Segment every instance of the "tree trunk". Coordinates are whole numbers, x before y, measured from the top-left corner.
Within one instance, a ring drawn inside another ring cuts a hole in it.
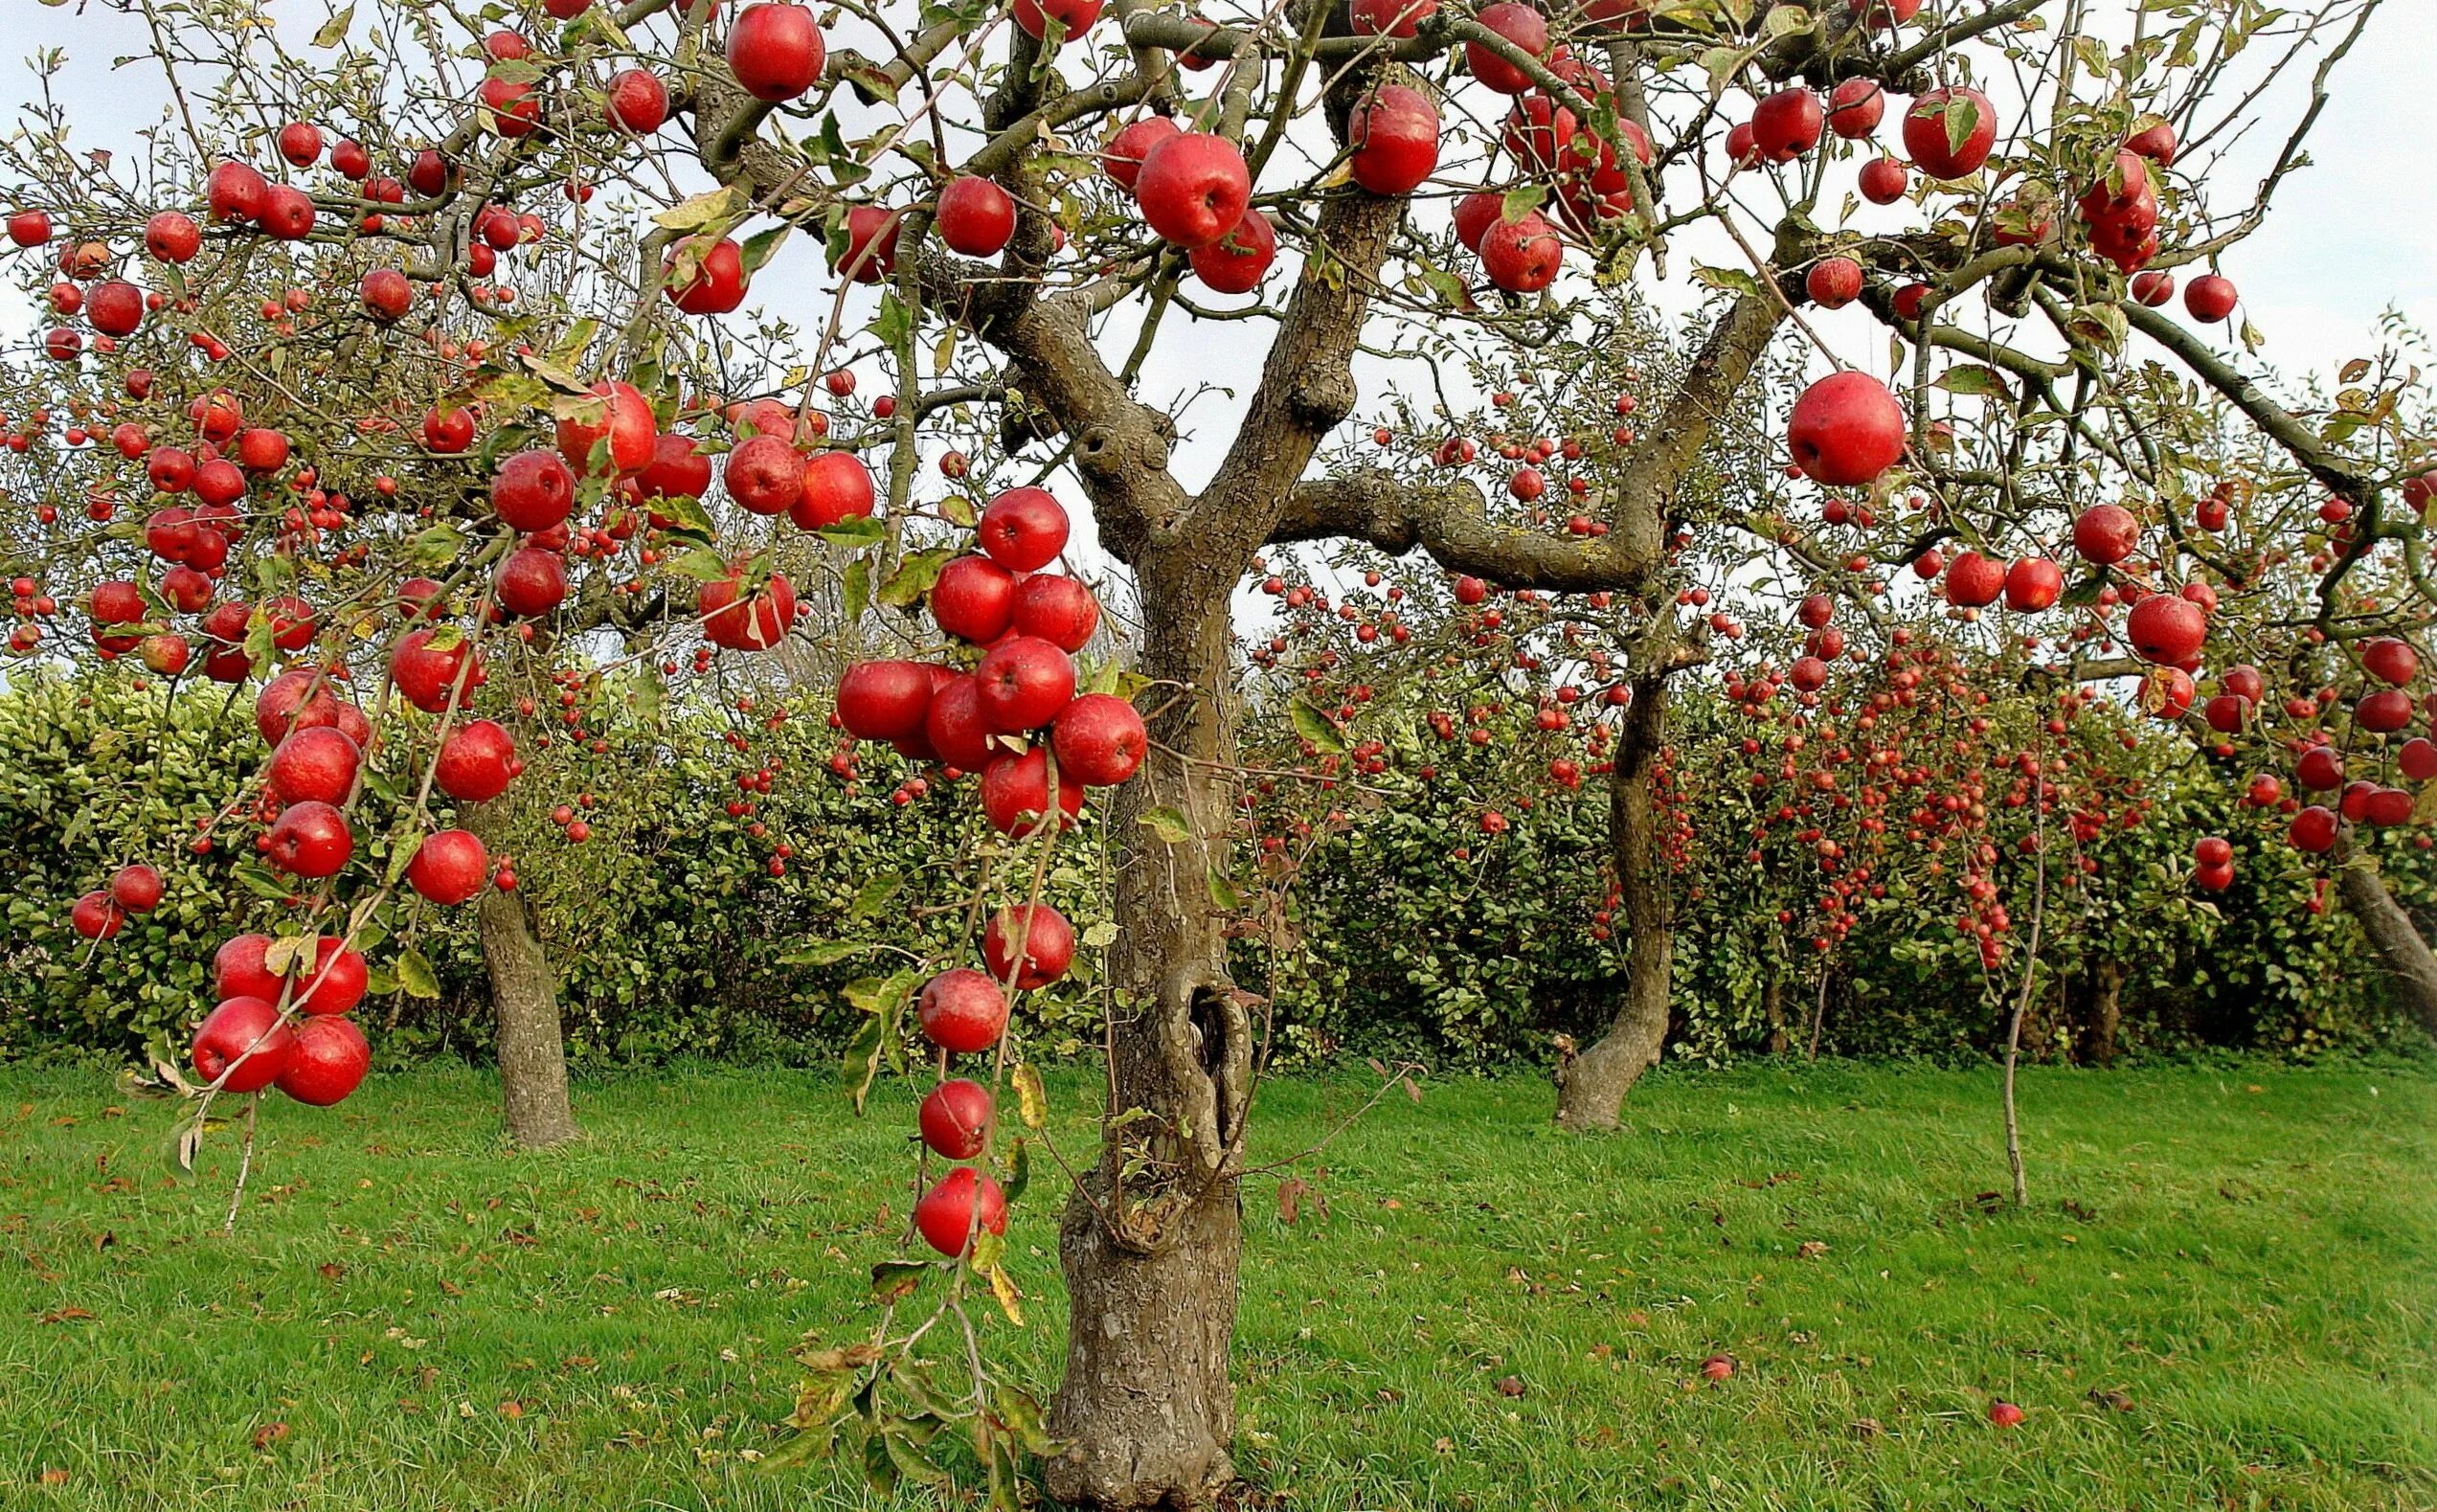
[[[1611,835],[1614,866],[1629,930],[1628,972],[1623,996],[1606,1034],[1571,1060],[1559,1082],[1555,1118],[1559,1126],[1575,1130],[1613,1129],[1618,1124],[1623,1100],[1640,1074],[1659,1060],[1667,1026],[1672,969],[1672,886],[1652,771],[1664,741],[1669,646],[1662,636],[1644,639],[1656,646],[1634,680],[1611,779]]]
[[[556,980],[525,893],[490,888],[479,895],[478,928],[496,1017],[496,1053],[502,1088],[504,1119],[511,1142],[520,1149],[541,1149],[570,1141],[579,1136],[570,1102]],[[497,801],[470,806],[467,826],[495,850],[506,833],[506,811]]]
[[[2122,962],[2104,959],[2089,968],[2085,986],[2087,997],[2083,1018],[2081,1056],[2087,1062],[2104,1066],[2112,1063],[2119,1052],[2118,1039],[2121,1014],[2121,990],[2127,972]]]
[[[2335,852],[2341,898],[2386,966],[2397,999],[2431,1036],[2437,1036],[2437,954],[2433,954],[2411,918],[2387,889],[2373,857],[2353,849],[2348,837],[2340,839]]]
[[[1772,1057],[1783,1057],[1791,1047],[1784,1012],[1784,984],[1781,977],[1771,974],[1764,988],[1764,1014],[1767,1030],[1767,1053]]]
[[[1121,844],[1112,976],[1119,998],[1108,1025],[1109,1117],[1149,1112],[1103,1130],[1101,1159],[1072,1197],[1060,1226],[1060,1258],[1072,1307],[1068,1357],[1049,1426],[1067,1447],[1043,1466],[1048,1491],[1059,1501],[1113,1510],[1203,1505],[1233,1480],[1230,1351],[1240,1266],[1240,1146],[1252,1068],[1252,1023],[1227,971],[1224,917],[1212,900],[1212,877],[1223,876],[1233,812],[1226,773],[1235,755],[1228,598],[1233,575],[1221,564],[1193,560],[1191,545],[1147,552],[1137,564],[1145,627],[1142,670],[1162,685],[1149,692],[1151,751],[1137,779],[1117,789],[1108,823]],[[1189,838],[1169,845],[1138,823],[1156,806],[1185,815]]]

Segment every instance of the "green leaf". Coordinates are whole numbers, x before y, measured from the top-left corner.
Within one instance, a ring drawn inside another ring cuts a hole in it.
[[[778,959],[779,965],[824,966],[835,964],[852,956],[876,948],[869,944],[849,941],[827,941],[797,949],[781,955]]]
[[[1160,840],[1168,845],[1185,844],[1194,838],[1189,823],[1180,812],[1172,808],[1159,807],[1148,810],[1139,817],[1138,824],[1151,829]]]
[[[716,537],[716,529],[699,501],[689,496],[666,495],[654,502],[651,511],[674,522],[677,529],[696,534],[707,539]]]
[[[815,531],[821,538],[833,544],[850,549],[858,549],[878,543],[886,537],[886,526],[876,517],[867,516],[843,522]]]
[[[735,185],[727,185],[715,190],[692,195],[653,217],[655,225],[673,231],[692,231],[743,213],[749,207],[745,190]]]
[[[1546,199],[1547,191],[1545,185],[1535,182],[1524,184],[1507,192],[1501,198],[1501,218],[1508,224],[1519,224],[1535,211]]]
[[[1760,282],[1751,273],[1741,270],[1696,264],[1692,270],[1696,281],[1707,286],[1755,297],[1763,293]]]
[[[465,534],[451,525],[434,525],[431,529],[418,531],[412,541],[407,541],[407,562],[425,572],[455,560],[462,552],[465,552]]]
[[[354,18],[355,7],[350,3],[335,13],[311,37],[311,47],[325,49],[335,46],[344,39]]]
[[[906,607],[919,601],[936,583],[942,570],[958,553],[947,548],[936,548],[912,553],[904,558],[897,571],[880,590],[877,597],[881,603],[893,607]]]
[[[895,871],[883,871],[866,880],[856,892],[849,909],[850,917],[861,919],[874,916],[904,885],[904,875]]]
[[[293,890],[290,885],[276,878],[265,869],[256,865],[242,864],[233,869],[233,874],[241,885],[258,896],[273,900],[283,900],[292,894]]]
[[[731,575],[731,570],[721,557],[708,549],[697,548],[666,561],[669,569],[681,575],[702,583],[724,581]]]
[[[856,1114],[862,1113],[870,1088],[876,1077],[882,1053],[886,1024],[882,1015],[874,1014],[861,1022],[842,1059],[842,1080],[851,1095]]]
[[[1976,104],[1970,97],[1960,94],[1952,94],[1946,100],[1943,118],[1949,154],[1959,154],[1979,124],[1979,112]]]
[[[887,1260],[874,1265],[871,1274],[869,1299],[876,1305],[891,1305],[913,1294],[932,1267],[929,1262],[907,1260]]]
[[[794,229],[790,223],[782,223],[744,239],[740,246],[740,260],[744,274],[749,279],[770,260]]]
[[[1209,869],[1206,879],[1208,896],[1215,907],[1226,912],[1232,912],[1242,908],[1242,899],[1234,885],[1221,869],[1214,866]]]
[[[1958,364],[1949,368],[1934,380],[1931,387],[1963,396],[2014,398],[2013,391],[2002,374],[1993,368],[1976,364]]]
[[[1811,30],[1815,20],[1808,9],[1798,5],[1775,5],[1763,16],[1762,33],[1766,38],[1772,40]]]
[[[401,987],[410,997],[436,1001],[440,995],[437,977],[429,960],[417,948],[409,947],[400,952],[396,961],[396,975]]]
[[[849,562],[843,575],[842,588],[842,613],[849,624],[860,619],[869,608],[870,600],[870,563],[867,557],[858,556]]]
[[[1297,698],[1290,704],[1290,715],[1293,726],[1298,735],[1324,754],[1341,755],[1344,752],[1343,743],[1332,722],[1319,710],[1303,699]]]
[[[1020,1138],[1012,1141],[1007,1161],[1007,1178],[1002,1185],[1005,1201],[1011,1206],[1018,1201],[1030,1184],[1031,1162],[1027,1141]]]
[[[1048,1107],[1045,1089],[1037,1070],[1027,1062],[1020,1064],[1010,1072],[1009,1081],[1017,1095],[1020,1117],[1027,1128],[1039,1130],[1046,1121]]]

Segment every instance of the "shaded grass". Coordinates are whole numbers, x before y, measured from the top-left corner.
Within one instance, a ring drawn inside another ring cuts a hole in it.
[[[2020,1212],[1979,1195],[2003,1184],[1992,1074],[1842,1066],[1665,1074],[1636,1093],[1624,1134],[1583,1140],[1548,1130],[1546,1089],[1523,1079],[1438,1084],[1418,1107],[1392,1097],[1316,1158],[1295,1223],[1282,1221],[1274,1180],[1252,1184],[1239,1350],[1241,1463],[1292,1507],[2423,1508],[2437,1504],[2437,1079],[2415,1070],[2260,1065],[2025,1074],[2033,1203]],[[458,1069],[382,1079],[336,1113],[266,1103],[253,1195],[234,1239],[219,1236],[236,1140],[215,1136],[195,1178],[171,1173],[164,1105],[123,1100],[97,1075],[0,1072],[0,1508],[867,1507],[864,1492],[824,1468],[772,1476],[738,1456],[775,1444],[799,1376],[786,1352],[805,1333],[841,1343],[868,1327],[863,1278],[901,1226],[914,1089],[884,1086],[872,1117],[853,1120],[828,1076],[699,1070],[583,1087],[584,1145],[541,1157],[502,1155],[488,1079]],[[1032,1327],[991,1330],[998,1355],[1046,1388],[1063,1344],[1048,1181],[1010,1231],[1013,1273],[1031,1299]],[[1254,1158],[1301,1150],[1364,1100],[1359,1083],[1306,1080],[1267,1089]],[[1050,1082],[1062,1145],[1082,1150],[1095,1083],[1073,1074]],[[1993,1395],[2030,1412],[2011,1433],[1984,1421]],[[1735,1357],[1731,1382],[1699,1379],[1713,1351]]]

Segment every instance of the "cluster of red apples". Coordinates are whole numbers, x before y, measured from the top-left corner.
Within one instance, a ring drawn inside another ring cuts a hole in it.
[[[928,598],[933,621],[957,647],[945,661],[873,661],[849,666],[839,683],[836,721],[855,738],[888,743],[912,760],[940,763],[949,779],[978,771],[982,813],[1000,833],[1046,846],[1080,817],[1087,788],[1113,786],[1133,777],[1147,751],[1145,724],[1131,703],[1111,693],[1079,692],[1074,657],[1097,629],[1098,609],[1088,588],[1072,576],[1045,571],[1064,551],[1071,526],[1063,507],[1040,487],[1016,487],[998,494],[977,519],[981,550],[945,564]],[[937,974],[920,988],[916,1006],[922,1033],[947,1056],[983,1054],[1002,1045],[1012,992],[1045,987],[1067,975],[1076,945],[1075,931],[1060,911],[1037,898],[997,910],[985,928],[981,951],[987,970],[959,966]],[[927,1192],[914,1209],[917,1230],[940,1253],[959,1256],[981,1230],[1004,1232],[1007,1205],[998,1184],[972,1166],[959,1163]],[[974,1162],[987,1149],[993,1116],[992,1094],[977,1080],[943,1078],[922,1103],[918,1124],[927,1147],[950,1162]]]

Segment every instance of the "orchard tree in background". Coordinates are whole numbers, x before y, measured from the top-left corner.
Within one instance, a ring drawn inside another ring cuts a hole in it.
[[[2337,433],[2268,396],[2212,334],[2240,304],[2220,267],[2265,216],[2374,0],[2289,14],[2239,5],[2099,16],[2072,0],[1760,7],[1730,0],[1467,9],[1422,0],[1282,8],[977,4],[817,14],[786,0],[552,0],[540,13],[351,6],[297,38],[234,1],[185,11],[131,0],[182,87],[136,167],[87,154],[39,112],[15,141],[10,236],[58,276],[24,448],[94,459],[21,485],[26,562],[76,561],[73,516],[165,494],[159,578],[30,577],[27,625],[57,620],[70,586],[97,651],[175,664],[176,568],[245,581],[248,608],[207,650],[240,678],[296,656],[263,726],[397,742],[380,785],[336,767],[265,821],[265,854],[344,953],[397,930],[405,892],[456,907],[497,884],[482,836],[431,809],[516,621],[580,548],[630,612],[580,679],[668,666],[678,642],[766,654],[799,629],[798,573],[836,578],[835,641],[876,648],[839,678],[846,729],[979,778],[991,862],[961,898],[985,963],[870,979],[865,1066],[885,1057],[914,989],[943,1076],[930,1149],[959,1163],[915,1207],[946,1276],[883,1267],[884,1320],[871,1342],[822,1357],[798,1416],[813,1442],[849,1432],[884,1478],[956,1421],[1006,1497],[1014,1451],[1040,1447],[1054,1498],[1109,1508],[1205,1502],[1233,1478],[1230,1350],[1256,1036],[1233,971],[1239,698],[1233,596],[1270,553],[1343,540],[1445,568],[1466,608],[1504,594],[1597,596],[1622,710],[1610,772],[1616,880],[1632,958],[1613,1027],[1568,1068],[1560,1121],[1604,1127],[1662,1044],[1671,970],[1666,690],[1736,619],[1683,574],[1701,552],[1779,567],[1803,535],[1762,517],[1797,511],[1862,533],[1814,569],[1863,594],[1900,560],[1963,611],[1989,607],[2023,575],[2017,612],[2081,614],[2113,592],[2155,698],[2187,697],[2223,595],[2182,533],[2180,506],[2223,482],[2222,460],[2161,440],[2155,413],[2223,404],[2345,514],[2304,608],[2330,641],[2365,628],[2357,587],[2417,548],[2404,484],[2427,464],[2397,404]],[[1055,978],[1038,898],[1064,820],[1097,775],[1116,857],[1102,1147],[1070,1190],[1059,1240],[1072,1318],[1065,1375],[1044,1427],[982,1367],[962,1289],[1004,1290],[997,1095],[1012,1079],[1004,994]],[[1600,336],[1609,293],[1691,250],[1716,295],[1660,385],[1568,399],[1527,442],[1478,446],[1450,375],[1498,388]],[[1090,643],[1054,485],[1077,490],[1134,598],[1135,666],[1069,660]],[[278,1058],[316,947],[286,946],[211,1045],[224,1092]],[[432,393],[340,402],[302,458],[247,452],[247,391],[316,411],[314,384],[389,363]],[[2228,208],[2202,193],[2222,147],[2261,123],[2250,83],[2290,62],[2311,86],[2257,190]],[[1707,453],[1745,405],[1803,483],[1777,499],[1721,500]],[[773,277],[835,290],[803,331],[721,321]],[[1192,404],[1151,379],[1179,360],[1233,392],[1227,440],[1188,451]],[[532,318],[501,267],[536,236],[584,265]],[[1886,328],[1891,353],[1831,351],[1805,310],[1857,303]],[[947,1320],[975,1380],[944,1409],[921,1351]],[[947,1054],[989,1049],[993,1085],[946,1079]],[[369,713],[331,690],[387,675]],[[929,1284],[930,1320],[898,1327],[901,1303]],[[2085,522],[2107,508],[2130,522],[2085,546]],[[1267,332],[1238,374],[1210,357]],[[2066,591],[2066,533],[2093,572]],[[1825,377],[1760,385],[1774,361]],[[1063,749],[1075,706],[1100,721]]]

